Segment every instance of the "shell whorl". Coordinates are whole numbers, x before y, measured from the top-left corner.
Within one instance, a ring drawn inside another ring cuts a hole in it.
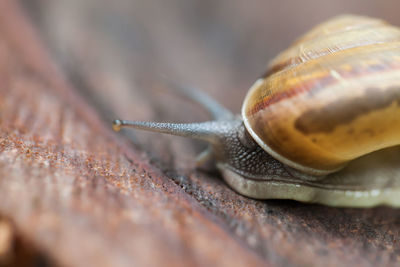
[[[389,25],[381,20],[348,15],[335,18],[316,27],[271,61],[266,76],[256,82],[247,94],[242,110],[242,114],[246,127],[257,143],[273,156],[290,166],[308,173],[321,174],[332,172],[342,167],[349,161],[376,150],[400,144],[400,29]]]

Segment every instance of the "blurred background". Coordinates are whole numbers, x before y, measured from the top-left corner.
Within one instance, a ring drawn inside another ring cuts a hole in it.
[[[398,13],[400,2],[396,0],[367,0],[347,1],[305,0],[301,1],[255,0],[246,1],[238,0],[114,0],[22,0],[23,5],[37,26],[53,58],[68,78],[99,112],[106,123],[117,117],[126,119],[183,122],[207,120],[207,116],[199,107],[173,94],[160,83],[159,75],[163,74],[180,83],[196,86],[207,92],[233,111],[239,113],[243,97],[250,86],[263,72],[268,61],[302,34],[317,24],[339,14],[348,13],[362,14],[384,19],[395,25],[400,25]],[[181,151],[192,153],[188,142],[164,136],[160,142],[153,134],[133,133],[128,133],[135,142],[138,135],[141,144],[169,165],[186,165],[187,156],[173,160],[170,155],[171,146],[180,146]]]

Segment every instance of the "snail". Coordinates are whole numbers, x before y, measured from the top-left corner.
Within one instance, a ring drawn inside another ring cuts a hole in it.
[[[240,194],[257,199],[289,199],[332,206],[353,207],[368,207],[379,205],[400,206],[400,29],[378,19],[355,15],[342,15],[320,24],[304,35],[270,62],[264,75],[253,84],[245,98],[240,115],[235,115],[202,92],[180,87],[183,93],[206,108],[213,117],[213,121],[184,124],[145,122],[136,122],[117,120],[113,121],[113,128],[117,131],[123,126],[203,140],[210,144],[209,148],[200,155],[202,160],[212,158],[227,184]]]

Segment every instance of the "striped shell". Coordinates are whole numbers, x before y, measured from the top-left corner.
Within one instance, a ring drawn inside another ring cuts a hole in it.
[[[254,84],[246,96],[242,110],[243,119],[246,127],[257,143],[274,157],[294,168],[313,174],[326,174],[340,169],[349,161],[371,152],[400,144],[400,29],[380,20],[359,16],[346,15],[334,18],[318,26],[303,36],[288,49],[280,54],[270,63],[266,75]]]

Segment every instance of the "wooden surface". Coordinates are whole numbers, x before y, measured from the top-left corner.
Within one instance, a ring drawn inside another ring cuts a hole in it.
[[[182,1],[117,1],[111,5],[106,1],[23,1],[25,14],[13,0],[0,0],[0,264],[20,264],[22,258],[32,265],[89,266],[303,266],[337,266],[343,264],[351,266],[393,266],[400,261],[400,211],[386,207],[367,209],[343,209],[304,204],[291,201],[257,201],[240,196],[231,190],[214,171],[194,169],[193,160],[205,145],[180,138],[128,131],[118,134],[111,131],[110,120],[116,116],[129,119],[183,122],[207,120],[207,116],[200,108],[172,93],[157,78],[158,73],[164,73],[177,80],[199,86],[235,111],[239,111],[241,99],[252,82],[262,71],[261,66],[275,50],[265,48],[267,35],[254,42],[245,39],[262,32],[264,14],[258,8],[242,7],[237,0],[233,5]],[[255,52],[266,50],[261,56]]]

